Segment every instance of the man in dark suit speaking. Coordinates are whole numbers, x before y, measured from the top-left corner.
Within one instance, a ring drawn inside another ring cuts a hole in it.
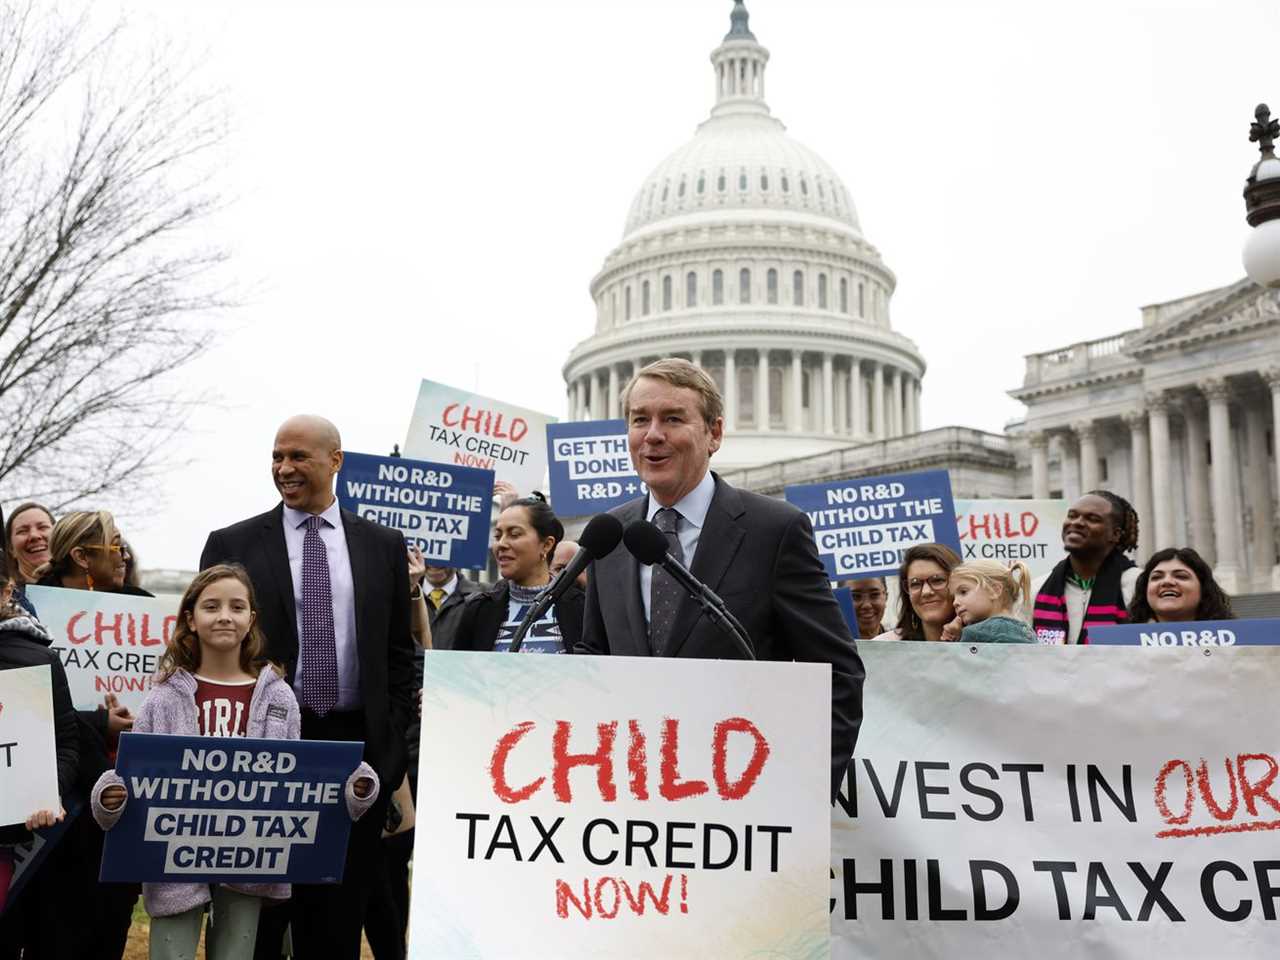
[[[668,358],[641,369],[628,384],[623,399],[631,459],[650,494],[613,510],[624,526],[648,518],[666,534],[670,550],[700,580],[717,593],[746,630],[758,660],[824,662],[832,665],[832,759],[833,797],[852,753],[860,724],[864,670],[851,635],[831,591],[806,515],[786,502],[735,489],[710,471],[710,457],[720,448],[723,432],[722,401],[714,382],[703,370],[684,360]],[[702,612],[700,607],[661,566],[643,566],[626,549],[618,549],[591,564],[580,653],[741,660],[745,653]]]
[[[406,774],[406,730],[411,718],[416,720],[407,556],[402,534],[339,509],[332,487],[344,457],[335,425],[319,417],[301,416],[285,421],[276,434],[272,455],[272,477],[283,502],[268,512],[211,533],[201,556],[201,569],[224,561],[245,565],[254,584],[268,658],[284,666],[301,708],[303,739],[364,741],[364,757],[380,776],[381,792],[377,803],[352,827],[343,882],[339,885],[294,885],[291,905],[262,911],[257,955],[279,957],[284,922],[292,922],[295,956],[302,958],[358,958],[365,903],[381,863],[380,831],[385,821],[386,801]]]

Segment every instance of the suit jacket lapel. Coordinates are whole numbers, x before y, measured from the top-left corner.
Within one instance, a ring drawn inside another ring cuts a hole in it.
[[[354,626],[358,642],[360,624],[364,622],[363,618],[368,590],[368,544],[365,534],[356,516],[348,511],[340,510],[346,540],[354,594],[355,618]]]
[[[716,477],[716,488],[701,531],[691,570],[692,574],[713,590],[717,590],[741,544],[746,532],[737,521],[746,511],[738,493]],[[665,656],[677,656],[701,615],[701,604],[687,593],[679,604]]]
[[[297,614],[294,596],[294,590],[285,537],[282,505],[278,505],[274,510],[269,513],[262,529],[262,546],[268,561],[268,566],[276,582],[277,594],[281,597],[285,610],[287,627],[292,638],[292,649],[295,654],[298,649]]]
[[[624,545],[615,548],[622,554],[621,562],[614,568],[620,571],[621,582],[600,585],[617,591],[624,601],[627,621],[635,649],[630,651],[615,651],[630,655],[646,655],[651,652],[648,636],[648,625],[644,611],[639,576],[640,564]],[[646,497],[625,506],[620,510],[618,516],[624,528],[645,516],[648,501]],[[605,602],[605,596],[602,591],[601,602]]]

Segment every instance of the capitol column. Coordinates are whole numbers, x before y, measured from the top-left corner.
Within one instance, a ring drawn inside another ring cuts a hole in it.
[[[922,393],[922,383],[918,378],[914,383],[913,406],[913,419],[917,432],[922,431],[921,397]]]
[[[1238,540],[1237,519],[1232,508],[1232,488],[1236,466],[1233,453],[1229,408],[1230,389],[1224,378],[1211,378],[1201,382],[1200,386],[1209,402],[1209,428],[1212,466],[1211,471],[1214,519],[1215,550],[1218,561],[1214,576],[1229,595],[1239,591]]]
[[[1168,413],[1168,401],[1162,391],[1147,396],[1150,433],[1150,452],[1152,464],[1152,484],[1154,535],[1149,541],[1154,551],[1177,545],[1175,531],[1173,494],[1171,481],[1172,467]]]
[[[1048,437],[1044,431],[1035,431],[1027,435],[1030,451],[1031,467],[1032,499],[1047,499],[1050,495],[1050,487],[1048,475]]]
[[[1060,455],[1061,484],[1064,497],[1069,504],[1080,497],[1082,490],[1080,483],[1081,477],[1080,471],[1079,450],[1075,435],[1069,430],[1058,434]]]
[[[1073,424],[1073,429],[1078,442],[1080,462],[1079,470],[1080,484],[1080,495],[1099,487],[1099,459],[1097,449],[1097,428],[1095,422],[1086,420]]]
[[[605,418],[606,410],[606,398],[605,394],[606,386],[604,375],[601,371],[597,370],[593,376],[592,393],[592,419],[600,420]]]
[[[803,354],[801,350],[792,350],[791,355],[791,400],[788,420],[790,429],[796,432],[803,432],[804,428],[803,415]]]
[[[1132,504],[1139,516],[1139,543],[1136,556],[1140,563],[1151,552],[1152,532],[1151,457],[1149,441],[1147,415],[1145,410],[1126,414],[1125,420],[1130,429],[1131,449],[1130,464],[1131,468]]]
[[[1275,460],[1277,477],[1277,490],[1280,491],[1280,367],[1272,367],[1265,370],[1262,374],[1270,389],[1272,409],[1272,420],[1273,452]],[[1271,579],[1271,590],[1280,592],[1280,563],[1272,566]]]
[[[757,352],[757,381],[754,399],[755,409],[755,420],[756,430],[767,431],[771,429],[770,414],[769,350],[761,347]]]
[[[834,423],[835,403],[833,355],[829,352],[823,352],[822,357],[822,417],[821,421],[823,433],[827,435],[834,433]]]
[[[574,397],[570,417],[571,420],[578,420],[583,419],[582,414],[584,407],[585,400],[584,395],[585,386],[583,377],[579,377],[574,381],[573,390]]]
[[[1275,558],[1273,511],[1271,505],[1270,476],[1266,440],[1267,419],[1264,396],[1251,392],[1243,398],[1245,417],[1248,464],[1245,481],[1252,531],[1249,557],[1254,588],[1261,589],[1269,581]]]
[[[916,386],[916,380],[908,374],[905,378],[904,418],[904,433],[909,435],[918,432],[918,426],[915,422],[915,412],[914,401]]]
[[[850,358],[850,406],[849,431],[850,435],[857,437],[863,434],[866,420],[863,408],[864,393],[860,358],[855,356]]]
[[[727,348],[724,352],[724,404],[725,430],[732,430],[736,429],[738,393],[736,383],[735,351]]]
[[[620,406],[618,373],[616,364],[610,363],[608,374],[608,391],[606,399],[606,418],[615,419],[620,416]]]
[[[898,368],[895,375],[895,390],[892,394],[895,420],[895,436],[901,436],[906,433],[906,372]]]
[[[884,365],[876,361],[873,371],[872,408],[872,434],[874,439],[879,440],[885,439],[886,435],[884,413]]]
[[[1216,560],[1210,501],[1205,414],[1205,407],[1198,394],[1184,394],[1181,401],[1183,424],[1184,470],[1186,478],[1188,525],[1191,546],[1212,566]]]

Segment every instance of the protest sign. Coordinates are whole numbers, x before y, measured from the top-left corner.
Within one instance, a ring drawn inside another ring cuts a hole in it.
[[[556,418],[471,392],[430,381],[422,380],[403,451],[406,456],[426,461],[493,470],[497,479],[512,483],[522,495],[542,486],[546,468],[546,426]]]
[[[344,742],[122,734],[116,766],[129,794],[123,815],[106,836],[100,879],[105,882],[167,881],[174,882],[279,882],[340,883],[350,825],[345,798],[345,782],[362,760],[363,743]]]
[[[830,667],[814,664],[605,657],[509,657],[451,651],[427,651],[422,706],[423,729],[448,729],[449,736],[424,738],[420,758],[410,935],[410,957],[578,958],[826,957],[828,938]]]
[[[77,709],[92,710],[102,705],[106,693],[115,694],[121,704],[136,713],[142,704],[159,660],[177,622],[177,606],[165,599],[30,585],[25,593],[52,637],[52,648],[60,655],[67,677],[73,703]]]
[[[43,810],[56,811],[60,809],[53,710],[51,667],[47,665],[0,670],[0,826],[22,823],[33,813]]]
[[[832,909],[833,958],[898,957],[908,943],[912,957],[1146,958],[1266,957],[1276,955],[1280,872],[1275,830],[1280,828],[1274,693],[1280,650],[1266,647],[1138,649],[1027,645],[878,643],[860,646],[869,678],[857,750],[833,813]]]
[[[785,487],[786,500],[807,513],[813,526],[818,550],[831,579],[895,575],[904,552],[916,543],[942,543],[960,553],[949,474],[945,471],[928,471]]]
[[[1124,624],[1091,626],[1088,632],[1089,645],[1133,645],[1147,647],[1201,646],[1255,646],[1280,644],[1280,619],[1254,619],[1248,620],[1204,621],[1173,623]]]
[[[851,589],[847,587],[840,587],[833,590],[836,600],[854,638],[859,639],[859,634],[855,607]]]
[[[359,453],[346,453],[336,484],[340,505],[367,520],[401,531],[408,546],[417,546],[430,565],[466,568],[484,567],[487,562],[488,537],[494,482],[494,471],[421,461],[398,457],[385,457]]]
[[[547,427],[547,446],[552,504],[559,516],[585,516],[607,511],[647,493],[647,489],[636,473],[630,458],[625,420],[584,421],[552,424]]]
[[[1068,507],[1066,500],[1053,499],[1035,500],[957,499],[955,503],[959,538],[962,548],[962,560],[988,559],[1007,564],[1020,560],[1028,566],[1032,579],[1048,574],[1065,554],[1062,544],[1062,529]]]
[[[36,876],[41,866],[65,836],[76,817],[83,813],[84,803],[76,798],[64,798],[65,816],[50,827],[32,830],[30,840],[12,845],[13,870],[7,895],[0,916],[14,907],[25,887],[32,877]]]

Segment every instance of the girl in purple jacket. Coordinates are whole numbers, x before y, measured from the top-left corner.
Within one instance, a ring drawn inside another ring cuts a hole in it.
[[[132,726],[135,733],[293,739],[300,738],[300,711],[292,689],[276,666],[261,662],[265,641],[256,624],[257,608],[251,581],[242,566],[224,564],[209,568],[195,577],[182,599],[174,632],[160,661],[155,681]],[[251,959],[262,898],[288,899],[289,884],[143,883],[144,906],[151,917],[150,960],[176,960],[194,958],[207,905],[212,907],[207,942],[208,960]],[[91,797],[93,815],[105,831],[119,820],[128,797],[124,781],[111,769],[99,778]],[[375,772],[364,762],[347,778],[346,805],[353,820],[358,819],[376,799],[379,787]]]

